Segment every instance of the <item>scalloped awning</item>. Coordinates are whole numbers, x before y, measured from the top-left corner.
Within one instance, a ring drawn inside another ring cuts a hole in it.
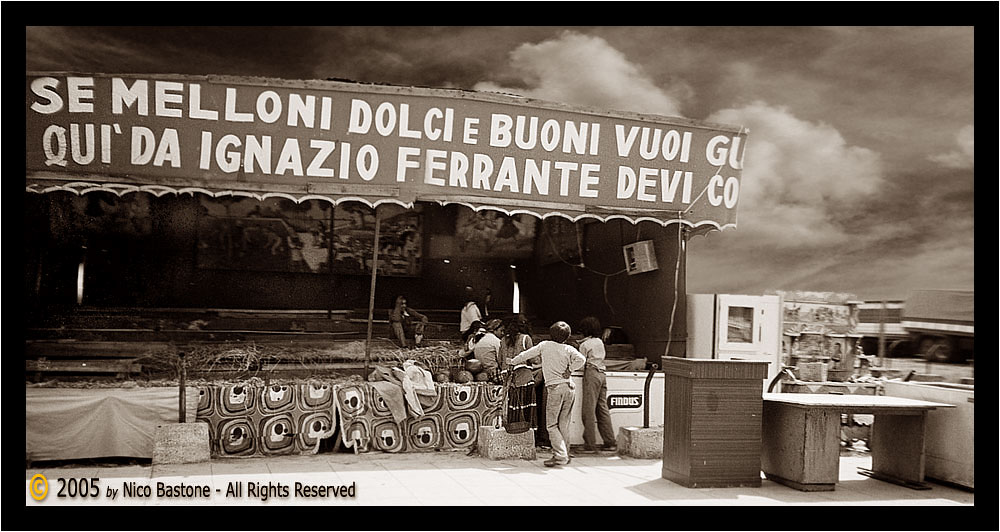
[[[707,124],[685,119],[581,108],[494,93],[334,82],[207,76],[34,73],[26,77],[26,191],[35,193],[108,191],[120,195],[133,192],[286,198],[297,202],[316,199],[337,203],[356,201],[372,206],[390,202],[411,208],[416,201],[466,205],[472,209],[604,221],[615,219],[686,225],[698,232],[735,227],[746,132],[742,127]]]

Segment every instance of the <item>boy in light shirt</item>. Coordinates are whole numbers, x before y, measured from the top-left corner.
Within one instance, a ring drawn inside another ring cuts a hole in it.
[[[586,362],[586,357],[570,345],[565,344],[571,333],[571,328],[566,322],[560,321],[553,324],[549,329],[551,340],[546,340],[520,353],[511,360],[512,367],[540,355],[542,362],[542,371],[545,383],[545,412],[546,426],[553,452],[553,457],[543,463],[547,468],[570,463],[567,439],[569,435],[570,417],[575,397],[574,386],[571,379],[571,373],[583,367]]]

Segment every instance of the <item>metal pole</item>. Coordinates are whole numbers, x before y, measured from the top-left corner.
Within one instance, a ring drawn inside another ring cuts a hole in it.
[[[180,352],[178,353],[180,369],[179,370],[179,403],[178,408],[179,416],[178,423],[186,423],[186,361],[184,352]]]
[[[643,428],[649,428],[649,419],[650,415],[649,410],[649,392],[651,381],[653,378],[655,372],[659,366],[654,363],[650,365],[650,369],[645,380],[644,386],[643,411],[643,420],[644,418]]]
[[[373,253],[371,277],[368,319],[365,349],[365,358],[364,379],[368,379],[373,322],[373,315],[377,272],[379,245],[380,223],[379,213],[375,206],[375,228],[373,248]]]
[[[887,303],[884,299],[881,303],[879,315],[878,349],[879,368],[885,368],[885,331],[884,333],[885,325],[885,320],[887,307]]]
[[[335,203],[330,210],[329,225],[329,229],[326,236],[329,247],[328,252],[328,264],[331,284],[335,284],[336,276],[334,272],[334,262],[336,254],[334,242],[334,228],[336,205]],[[333,302],[332,299],[328,301],[327,318],[332,320],[332,310]]]

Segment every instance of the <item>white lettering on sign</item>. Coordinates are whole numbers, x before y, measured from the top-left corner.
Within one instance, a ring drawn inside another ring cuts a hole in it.
[[[402,146],[398,148],[397,169],[397,173],[396,178],[397,182],[405,182],[406,178],[406,168],[419,168],[420,166],[419,161],[410,161],[409,156],[419,156],[420,152],[420,148]],[[425,179],[430,179],[431,173],[430,167],[429,169],[428,167]]]
[[[43,137],[43,150],[46,158],[45,165],[50,166],[54,165],[61,166],[66,166],[67,139],[65,135],[66,129],[57,125],[51,125],[46,128]],[[53,142],[55,142],[55,150],[53,150]]]
[[[310,142],[310,148],[317,150],[317,152],[310,163],[306,171],[306,176],[327,177],[334,177],[334,172],[332,168],[325,168],[322,166],[326,160],[335,148],[335,142],[331,141],[312,139]]]
[[[158,144],[155,133],[150,129],[142,126],[132,126],[131,131],[131,164],[136,165],[144,165],[152,162],[154,166],[163,166],[164,162],[169,161],[172,167],[179,168],[181,163],[178,133],[174,128],[164,128]]]
[[[629,157],[636,139],[641,136],[638,150],[639,156],[646,160],[652,160],[659,156],[668,161],[677,160],[682,163],[689,163],[691,145],[693,136],[691,132],[680,132],[673,129],[665,131],[656,128],[633,126],[629,128],[627,134],[624,125],[619,124],[615,126],[616,132],[616,143],[619,157]]]
[[[282,106],[279,95],[273,91],[263,91],[258,97],[256,104],[256,111],[261,120],[266,123],[275,123],[280,117],[282,113]],[[295,115],[289,112],[289,123]]]
[[[155,182],[160,178],[229,181],[238,173],[240,181],[308,188],[308,178],[335,179],[392,186],[401,197],[463,194],[513,202],[523,197],[530,212],[531,200],[574,203],[601,211],[648,209],[658,219],[669,213],[735,223],[734,211],[740,194],[745,130],[709,127],[683,121],[538,105],[525,101],[411,88],[364,90],[336,83],[232,80],[187,76],[122,77],[94,74],[42,74],[26,79],[28,169],[131,175]]]
[[[678,187],[682,181],[681,203],[689,204],[691,200],[693,173],[688,171],[661,169],[640,167],[638,177],[634,169],[624,166],[619,166],[617,186],[617,199],[628,199],[634,197],[638,200],[648,202],[660,201],[664,203],[674,203]],[[660,192],[659,199],[655,193],[658,183]]]
[[[33,93],[37,96],[46,100],[44,104],[37,101],[33,102],[30,107],[34,111],[41,114],[50,114],[55,113],[61,110],[63,106],[63,101],[61,97],[55,90],[59,85],[59,81],[51,77],[43,77],[35,79],[31,82],[30,87]]]
[[[448,143],[452,140],[454,125],[454,110],[448,107],[443,112],[438,108],[429,108],[421,121],[422,129],[411,129],[410,124],[410,105],[403,103],[397,107],[391,102],[382,102],[373,111],[370,103],[360,99],[352,99],[348,124],[348,133],[357,134],[368,134],[373,124],[377,133],[385,138],[394,134],[402,138],[419,139],[426,137],[431,140],[442,139]],[[469,135],[469,119],[466,119],[466,134]],[[466,137],[466,143],[470,143]]]
[[[218,112],[213,110],[205,110],[201,109],[201,86],[198,84],[191,84],[189,87],[189,116],[194,119],[211,120],[218,120]],[[117,112],[120,113],[120,106]]]
[[[463,143],[473,145],[477,144],[478,140],[478,130],[477,126],[479,122],[478,118],[469,117],[465,119],[464,124]]]
[[[177,108],[169,108],[167,104],[179,104],[183,103],[183,93],[184,84],[176,82],[157,81],[155,85],[155,112],[156,116],[176,117],[178,118],[183,116],[182,110]]]
[[[547,120],[539,130],[538,117],[527,117],[519,115],[515,118],[505,114],[493,113],[491,119],[489,146],[503,148],[509,147],[513,141],[520,149],[533,149],[539,136],[541,137],[541,147],[549,153],[558,147],[560,138],[562,141],[562,153],[598,155],[600,124],[584,122],[579,123],[566,119],[562,124],[554,120]]]
[[[95,144],[95,131],[94,124],[85,124],[85,131],[84,140],[81,141],[80,125],[75,123],[70,125],[71,144],[72,157],[75,163],[82,165],[86,165],[93,161],[95,154],[94,146]],[[86,143],[86,150],[82,149],[81,145]]]
[[[121,78],[112,78],[112,112],[115,114],[122,114],[124,108],[130,108],[133,104],[137,104],[137,113],[141,116],[148,116],[148,81],[144,80],[136,80],[129,88]],[[205,114],[201,112],[194,118],[205,118]],[[200,112],[200,91],[197,92]]]
[[[642,407],[643,396],[638,394],[615,394],[613,395],[609,395],[607,399],[609,409],[634,408]]]
[[[74,113],[93,112],[93,102],[82,101],[85,99],[93,100],[93,92],[94,78],[90,77],[67,77],[68,99],[68,111]]]
[[[738,157],[739,147],[741,142],[741,138],[737,136],[732,138],[732,146],[728,147],[724,146],[730,142],[730,137],[723,135],[718,135],[710,139],[706,146],[706,160],[713,165],[719,167],[727,163],[732,168],[738,170],[742,169],[742,162]]]
[[[280,175],[288,173],[297,176],[346,179],[351,147],[349,143],[340,143],[340,175],[336,174],[333,167],[334,158],[332,154],[339,147],[335,141],[310,138],[307,149],[296,138],[289,138],[277,145],[269,135],[258,136],[248,135],[242,138],[231,134],[223,136],[214,146],[212,133],[204,130],[201,134],[199,169],[211,170],[214,155],[217,168],[226,173],[235,173],[242,167],[244,172]],[[135,144],[133,151],[140,161],[147,157],[149,149],[146,145],[152,141],[151,132],[139,130],[133,140]],[[373,159],[370,149],[358,154],[357,165],[368,175],[372,167],[377,168],[377,158]],[[274,148],[280,146],[280,152],[275,153]],[[171,132],[171,140],[177,133]],[[302,170],[307,160],[309,165]],[[275,164],[272,172],[272,159]]]
[[[736,205],[739,193],[739,180],[735,177],[724,178],[720,175],[716,174],[711,178],[707,187],[707,194],[709,203],[713,206],[718,206],[724,204],[726,208],[731,208]],[[721,196],[718,190],[721,186],[722,190]]]

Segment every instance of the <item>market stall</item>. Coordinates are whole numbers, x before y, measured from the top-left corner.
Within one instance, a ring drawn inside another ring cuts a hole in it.
[[[663,355],[685,356],[684,253],[689,236],[735,226],[746,132],[743,128],[660,116],[584,108],[496,93],[311,80],[303,81],[215,76],[135,75],[31,72],[26,75],[26,226],[28,231],[25,288],[32,312],[45,318],[84,307],[128,306],[144,319],[144,309],[210,308],[344,311],[366,306],[365,375],[370,371],[373,332],[395,296],[405,292],[417,308],[458,309],[465,284],[492,293],[499,313],[531,315],[543,323],[592,315],[627,332],[635,358],[657,364]],[[280,425],[299,438],[293,445],[278,437],[276,449],[310,449],[314,438],[337,425],[326,405],[323,419],[310,419],[304,410]],[[213,418],[218,435],[241,422],[222,410],[234,388],[206,390],[199,418]],[[396,423],[391,444],[380,441],[379,419],[340,418],[381,448],[393,448],[423,426]],[[484,399],[479,406],[448,411],[477,414],[460,423],[442,413],[435,434],[461,434],[452,427],[488,422],[492,403]],[[299,400],[316,390],[291,387],[281,401]],[[357,397],[373,403],[371,389],[357,389]],[[448,382],[437,395],[448,399],[456,393]],[[148,329],[149,337],[161,331],[159,322]],[[239,445],[222,453],[245,452]],[[203,328],[193,319],[189,331]],[[292,321],[291,333],[304,328]]]

